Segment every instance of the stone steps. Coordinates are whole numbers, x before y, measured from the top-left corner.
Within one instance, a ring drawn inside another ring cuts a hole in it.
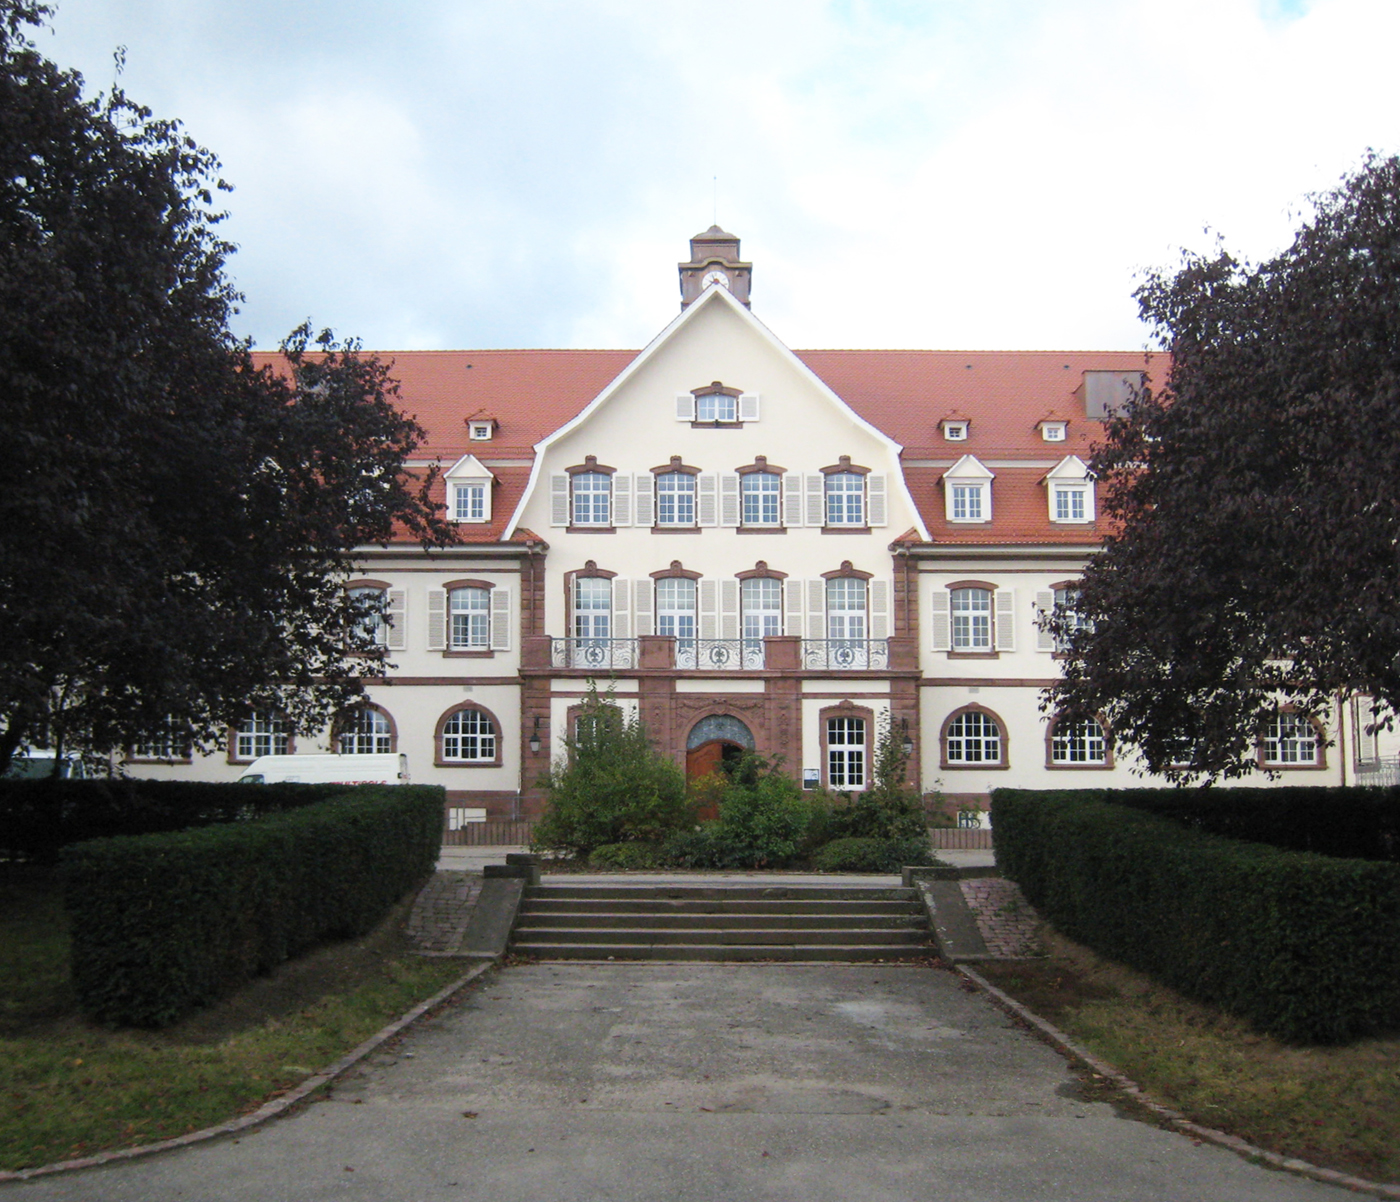
[[[511,952],[534,959],[585,959],[857,961],[919,959],[933,954],[926,912],[916,890],[889,886],[807,885],[802,886],[550,884],[527,888],[512,934]]]

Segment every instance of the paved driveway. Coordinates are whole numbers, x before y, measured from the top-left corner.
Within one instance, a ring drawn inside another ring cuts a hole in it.
[[[1081,1101],[1064,1061],[947,973],[922,966],[617,964],[524,964],[488,976],[463,999],[338,1086],[330,1099],[251,1134],[136,1163],[0,1187],[0,1202],[38,1199],[252,1201],[483,1199],[495,1202],[727,1202],[738,1199],[808,1202],[1011,1200],[1355,1200],[1356,1195],[1247,1164],[1233,1154],[1121,1117],[1106,1105]]]

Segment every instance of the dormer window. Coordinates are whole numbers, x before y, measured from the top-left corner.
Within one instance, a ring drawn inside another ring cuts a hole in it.
[[[474,455],[468,454],[451,467],[444,475],[449,520],[462,523],[485,523],[491,521],[491,504],[493,475]]]
[[[941,478],[945,494],[945,510],[947,521],[954,523],[986,523],[992,518],[992,488],[993,474],[972,455],[965,455]]]
[[[953,420],[949,419],[942,422],[943,437],[946,441],[955,442],[966,441],[968,437],[969,421],[962,419]]]
[[[1068,456],[1043,478],[1048,494],[1048,515],[1051,522],[1058,524],[1087,524],[1093,522],[1095,517],[1094,485],[1086,464],[1076,456]]]
[[[469,438],[474,441],[489,441],[493,437],[495,422],[490,420],[474,420],[469,423]]]
[[[1067,421],[1042,421],[1040,425],[1042,440],[1048,443],[1065,441],[1067,436]]]

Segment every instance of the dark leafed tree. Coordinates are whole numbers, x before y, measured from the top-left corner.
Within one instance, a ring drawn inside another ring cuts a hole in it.
[[[96,753],[116,749],[172,719],[196,746],[213,738],[241,705],[275,705],[306,729],[359,693],[361,677],[383,670],[342,587],[350,549],[405,533],[429,546],[449,541],[451,533],[428,498],[428,479],[406,477],[403,467],[423,431],[400,411],[387,367],[350,344],[298,330],[286,341],[283,371],[258,370],[228,325],[239,298],[224,273],[230,246],[217,236],[218,162],[172,122],[155,119],[120,91],[85,99],[81,77],[44,59],[27,35],[49,12],[28,0],[0,0],[0,428],[7,478],[0,499],[0,771],[25,743],[48,742]]]
[[[1057,614],[1053,624],[1069,648],[1063,681],[1048,691],[1046,704],[1082,715],[1102,714],[1119,746],[1137,748],[1149,769],[1183,780],[1229,778],[1250,771],[1259,732],[1283,703],[1307,715],[1335,712],[1338,695],[1365,693],[1400,711],[1400,159],[1372,156],[1333,191],[1314,199],[1314,211],[1283,254],[1253,266],[1224,253],[1186,256],[1178,271],[1151,275],[1138,293],[1142,312],[1173,356],[1165,389],[1144,391],[1109,426],[1092,463],[1115,531],[1084,573],[1076,615]]]

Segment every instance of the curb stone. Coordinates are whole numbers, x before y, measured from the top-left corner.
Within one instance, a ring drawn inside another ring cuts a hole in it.
[[[1400,1199],[1400,1186],[1373,1182],[1258,1147],[1239,1137],[1195,1123],[1176,1111],[1148,1098],[1139,1085],[1116,1068],[1096,1056],[1045,1019],[1037,1015],[967,966],[957,963],[955,970],[987,994],[998,1007],[1025,1024],[1037,1035],[1071,1061],[1083,1063],[1176,1131],[1234,1152],[1244,1158],[1263,1162],[1271,1167],[1360,1193],[1368,1193],[1384,1199]]]
[[[380,1030],[322,1071],[314,1074],[252,1112],[213,1126],[154,1143],[112,1150],[84,1157],[21,1170],[0,1171],[0,1182],[23,1181],[42,1176],[107,1165],[181,1148],[249,1130],[283,1114],[338,1078],[384,1044],[447,1002],[497,963],[493,960],[475,965],[464,975]]]

